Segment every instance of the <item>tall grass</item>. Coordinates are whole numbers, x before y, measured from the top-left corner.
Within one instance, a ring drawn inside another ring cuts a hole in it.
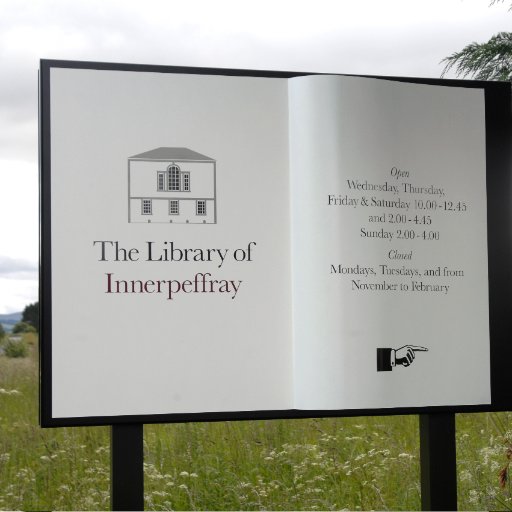
[[[420,510],[418,418],[414,416],[403,417],[385,417],[177,424],[173,425],[147,425],[144,430],[145,470],[145,500],[147,509],[170,510],[206,509],[211,510],[327,510],[336,509],[363,510]],[[37,355],[35,335],[27,334],[24,338],[29,347],[29,357],[12,359],[0,355],[0,509],[61,510],[107,510],[109,506],[110,439],[108,427],[41,429],[37,426]],[[512,508],[509,483],[502,489],[499,484],[498,473],[506,464],[506,441],[512,417],[508,413],[496,414],[457,415],[459,507],[466,510],[508,510]]]
[[[420,504],[416,417],[403,418],[375,418],[298,420],[212,424],[162,425],[146,427],[147,454],[146,459],[146,508],[159,509],[292,510],[330,510],[347,508],[351,510],[385,509],[400,510],[418,509]]]
[[[512,412],[502,413],[474,414],[463,414],[457,415],[457,451],[458,473],[458,496],[459,508],[463,510],[512,510],[512,489],[509,478],[501,487],[499,476],[500,472],[507,464],[512,438]]]

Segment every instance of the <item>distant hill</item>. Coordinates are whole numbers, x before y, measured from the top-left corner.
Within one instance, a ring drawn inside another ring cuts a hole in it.
[[[22,317],[22,312],[15,312],[17,313],[4,314],[0,314],[0,322],[4,328],[6,332],[10,332],[15,324],[21,321]]]

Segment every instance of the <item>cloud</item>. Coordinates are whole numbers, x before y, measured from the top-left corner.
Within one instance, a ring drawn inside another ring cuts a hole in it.
[[[16,259],[6,256],[0,255],[0,278],[4,279],[27,280],[37,280],[38,274],[38,264],[27,260],[20,259]]]
[[[4,314],[22,311],[27,305],[36,302],[38,299],[38,287],[37,282],[29,280],[6,279],[0,276],[0,314]]]
[[[0,255],[0,314],[22,311],[26,305],[30,304],[38,300],[38,263],[20,258],[14,258],[7,256]]]

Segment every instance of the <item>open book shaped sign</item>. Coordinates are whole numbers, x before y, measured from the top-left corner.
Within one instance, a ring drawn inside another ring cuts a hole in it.
[[[426,412],[436,408],[460,411],[510,409],[507,374],[512,352],[508,330],[510,295],[510,85],[498,83],[70,62],[42,60],[40,74],[42,314],[41,353],[41,424],[46,426],[231,419]]]

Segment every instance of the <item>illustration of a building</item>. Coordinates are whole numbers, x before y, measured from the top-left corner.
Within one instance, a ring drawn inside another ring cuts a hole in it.
[[[216,189],[216,160],[186,148],[170,147],[160,147],[128,158],[128,221],[132,223],[217,223]]]

